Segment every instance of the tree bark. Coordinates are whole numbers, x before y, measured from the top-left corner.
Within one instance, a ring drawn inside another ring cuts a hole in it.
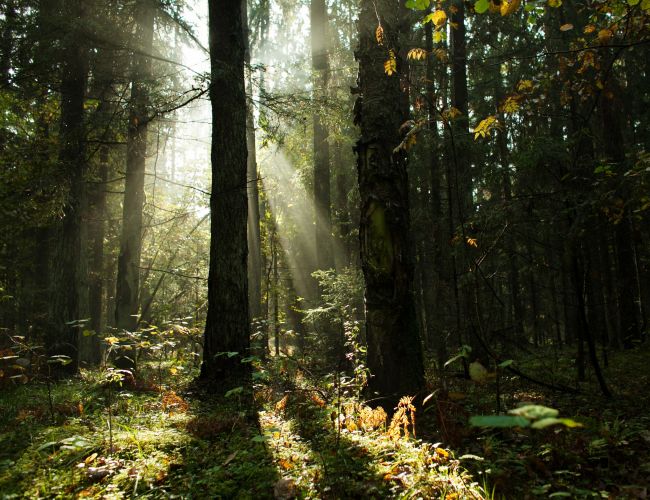
[[[605,93],[601,96],[600,105],[603,127],[603,141],[605,153],[619,168],[619,175],[622,180],[618,195],[623,205],[622,214],[614,228],[617,261],[616,284],[618,305],[620,313],[620,336],[624,348],[628,349],[634,347],[634,343],[640,341],[641,335],[638,318],[639,309],[636,303],[638,286],[636,275],[636,265],[632,237],[632,224],[628,208],[625,202],[629,197],[627,183],[623,176],[625,169],[625,145],[618,114],[614,108],[614,97],[610,98]],[[613,87],[611,94],[615,95]]]
[[[208,287],[208,309],[204,338],[204,351],[200,377],[211,384],[213,390],[226,388],[230,385],[240,385],[250,372],[250,365],[240,361],[248,355],[250,346],[247,265],[247,188],[246,100],[244,72],[245,44],[240,1],[209,0],[209,11],[211,75],[210,96],[212,107],[212,139],[211,158],[212,166],[210,263]],[[237,353],[234,355],[225,355],[221,353]]]
[[[400,53],[397,46],[399,14],[397,3],[387,0],[363,0],[361,6],[359,25],[359,48],[356,54],[359,65],[358,81],[360,96],[355,106],[356,112],[355,120],[361,127],[361,136],[356,145],[358,175],[361,204],[360,237],[360,255],[365,281],[367,361],[372,376],[369,382],[369,390],[393,401],[403,395],[417,393],[423,386],[423,367],[421,345],[416,319],[412,286],[413,272],[409,242],[409,209],[406,158],[402,151],[394,151],[401,141],[399,129],[405,119],[401,102],[399,79],[396,75],[389,76],[384,71],[383,63],[391,56]],[[380,46],[375,37],[379,17],[385,41]]]
[[[116,328],[133,332],[137,327],[139,306],[140,266],[142,244],[145,165],[146,161],[148,124],[149,90],[151,75],[151,59],[143,54],[151,53],[153,44],[153,32],[155,17],[155,8],[152,0],[138,0],[135,7],[136,32],[134,44],[135,48],[132,63],[132,73],[129,118],[127,137],[127,151],[123,209],[123,221],[118,262],[115,312]],[[132,366],[132,361],[124,364]]]
[[[246,79],[248,87],[248,93],[246,121],[247,131],[246,137],[248,154],[247,162],[248,212],[248,245],[249,249],[248,260],[249,297],[250,316],[254,319],[260,318],[262,313],[261,304],[261,291],[262,269],[260,223],[260,213],[257,164],[256,153],[256,141],[253,110],[253,90],[250,64],[251,60],[250,47],[250,32],[248,28],[247,0],[242,0],[242,23],[246,34],[244,38],[245,46]]]
[[[311,34],[311,52],[314,88],[315,110],[313,117],[314,190],[314,198],[316,223],[315,227],[316,259],[318,269],[329,269],[334,267],[332,245],[330,167],[329,132],[321,117],[322,102],[327,95],[330,74],[329,61],[329,43],[327,6],[325,0],[311,0],[310,16]]]
[[[87,166],[84,143],[84,101],[87,73],[87,50],[79,34],[72,29],[63,40],[62,61],[61,108],[59,138],[60,143],[59,160],[67,182],[67,195],[62,209],[63,217],[54,229],[54,240],[50,306],[50,324],[45,337],[48,356],[61,355],[68,356],[72,362],[66,365],[55,364],[56,371],[63,375],[75,373],[78,368],[78,336],[81,330],[79,322],[87,312],[87,272],[83,223],[82,217],[86,206],[86,180]],[[63,0],[60,4],[64,19],[69,19],[81,25],[83,21],[83,2],[79,0]]]

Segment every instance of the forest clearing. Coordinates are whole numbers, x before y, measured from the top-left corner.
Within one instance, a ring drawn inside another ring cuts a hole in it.
[[[645,499],[650,495],[650,343],[647,339],[650,293],[650,0],[1,0],[0,13],[0,498],[206,498],[362,498],[511,499],[566,498]]]

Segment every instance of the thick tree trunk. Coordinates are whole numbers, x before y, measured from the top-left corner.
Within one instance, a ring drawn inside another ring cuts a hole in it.
[[[123,207],[123,223],[120,241],[116,290],[115,320],[118,329],[133,331],[137,328],[138,320],[140,277],[140,266],[142,243],[145,167],[147,146],[149,88],[151,75],[151,59],[144,55],[152,52],[155,11],[153,0],[137,0],[135,16],[136,22],[135,50],[132,63],[132,75],[128,130],[127,135],[127,150],[125,188]]]
[[[204,350],[200,378],[211,383],[213,389],[223,389],[232,384],[239,385],[250,372],[250,365],[241,362],[242,357],[248,356],[250,348],[247,261],[247,188],[246,100],[244,71],[245,45],[240,1],[209,0],[209,11],[211,74],[210,98],[212,103],[212,139],[211,160],[212,164],[210,264],[208,287],[208,309],[204,338]],[[222,354],[234,352],[238,355]]]
[[[410,259],[408,185],[405,154],[393,151],[400,143],[400,127],[405,120],[401,103],[399,78],[395,75],[389,76],[384,71],[383,63],[393,54],[398,54],[396,26],[399,20],[398,3],[387,0],[365,0],[361,2],[359,45],[356,57],[359,62],[359,97],[355,119],[361,129],[361,136],[356,146],[361,206],[360,235],[360,256],[365,279],[367,362],[372,375],[368,390],[392,401],[401,396],[418,392],[423,386],[423,367],[421,346],[416,320],[412,287],[413,267]],[[379,45],[375,37],[379,17],[384,35],[384,45]]]
[[[60,130],[59,134],[60,146],[59,160],[67,182],[68,189],[62,212],[63,216],[55,228],[50,305],[50,326],[46,333],[47,355],[66,355],[73,361],[64,366],[56,364],[52,366],[62,374],[76,373],[78,366],[78,336],[81,331],[78,321],[84,318],[87,312],[87,276],[83,216],[86,205],[86,176],[87,168],[84,144],[84,100],[87,72],[87,51],[78,34],[73,31],[63,39]],[[61,2],[63,18],[74,20],[74,26],[82,24],[83,2],[79,0],[65,0]]]
[[[334,267],[332,243],[331,212],[330,161],[330,153],[328,139],[329,133],[321,118],[322,102],[316,102],[316,111],[313,115],[314,190],[315,214],[316,220],[315,230],[316,261],[318,269],[329,269]],[[325,0],[311,0],[310,18],[311,30],[311,49],[314,89],[314,98],[318,101],[322,101],[327,95],[330,74],[329,61],[329,43],[327,6]]]

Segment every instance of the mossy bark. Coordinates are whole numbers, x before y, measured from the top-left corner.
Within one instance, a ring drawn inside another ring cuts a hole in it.
[[[361,201],[360,242],[360,254],[366,285],[365,293],[366,313],[367,362],[372,375],[369,384],[369,391],[392,401],[404,395],[417,393],[423,386],[422,349],[417,325],[412,287],[413,269],[409,244],[409,207],[406,157],[401,150],[394,151],[401,141],[400,128],[406,119],[401,97],[399,72],[390,76],[385,73],[383,63],[393,54],[400,53],[397,46],[399,15],[398,3],[385,0],[376,1],[362,1],[359,23],[359,48],[356,54],[359,65],[358,83],[360,96],[355,107],[356,112],[355,121],[360,125],[361,135],[356,146],[359,186]],[[383,44],[378,43],[375,36],[379,17],[384,35]]]

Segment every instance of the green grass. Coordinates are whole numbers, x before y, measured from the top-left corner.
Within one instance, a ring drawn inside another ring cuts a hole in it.
[[[528,401],[559,409],[561,415],[582,422],[583,428],[495,429],[472,428],[468,424],[469,416],[495,413],[495,382],[480,384],[453,378],[446,394],[440,391],[416,412],[417,437],[391,439],[383,425],[373,429],[363,426],[358,402],[343,396],[339,402],[336,390],[310,379],[285,361],[281,367],[269,362],[252,397],[237,392],[228,397],[209,397],[191,383],[193,370],[176,370],[175,362],[143,368],[139,389],[124,388],[112,394],[113,446],[110,450],[108,415],[109,392],[102,385],[100,371],[83,372],[80,377],[53,385],[54,416],[50,415],[46,386],[36,381],[0,391],[0,498],[290,498],[438,498],[448,500],[470,498],[638,498],[650,484],[650,400],[647,346],[634,351],[612,353],[606,375],[617,398],[609,400],[600,397],[593,376],[582,385],[580,394],[572,395],[542,390],[506,374],[501,380],[502,412]],[[548,365],[535,358],[517,360],[517,368],[538,378],[549,380]],[[565,352],[553,366],[555,379],[570,384],[571,353]]]
[[[0,437],[0,498],[271,498],[295,495],[300,498],[411,497],[444,498],[452,491],[473,491],[472,498],[482,498],[480,490],[459,467],[458,462],[450,457],[440,462],[431,446],[412,440],[392,441],[380,431],[365,432],[335,429],[330,417],[334,407],[315,403],[305,396],[309,391],[299,391],[300,397],[289,397],[285,409],[276,409],[276,402],[284,393],[267,385],[258,387],[256,409],[248,408],[238,396],[217,399],[209,398],[175,379],[181,406],[164,406],[159,391],[122,390],[114,393],[113,410],[113,450],[109,449],[108,392],[100,387],[98,373],[86,371],[81,378],[54,384],[55,417],[49,414],[45,387],[35,382],[3,391],[0,395],[2,433]]]

